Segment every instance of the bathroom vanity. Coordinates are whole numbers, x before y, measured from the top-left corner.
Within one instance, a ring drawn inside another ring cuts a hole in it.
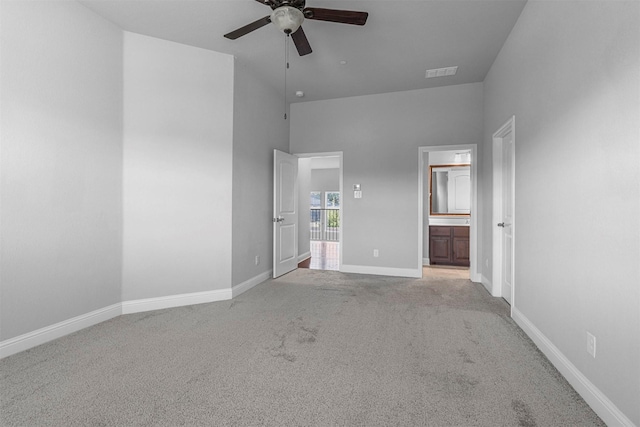
[[[429,264],[434,265],[445,265],[470,266],[470,231],[469,227],[470,219],[471,186],[470,181],[470,165],[449,165],[430,165],[429,184]]]
[[[431,265],[445,265],[466,266],[470,266],[469,249],[469,226],[447,226],[440,225],[436,226],[429,226],[429,261]]]

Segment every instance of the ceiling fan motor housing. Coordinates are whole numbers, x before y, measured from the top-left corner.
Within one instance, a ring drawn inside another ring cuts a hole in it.
[[[313,52],[301,25],[305,19],[355,25],[365,25],[368,16],[367,12],[306,7],[306,0],[255,0],[273,9],[272,13],[223,36],[229,39],[234,40],[271,23],[286,34],[290,35],[300,56],[311,54]]]
[[[280,30],[287,34],[295,33],[301,25],[304,20],[304,15],[302,11],[294,7],[288,5],[284,5],[277,8],[273,11],[270,17],[272,23]]]

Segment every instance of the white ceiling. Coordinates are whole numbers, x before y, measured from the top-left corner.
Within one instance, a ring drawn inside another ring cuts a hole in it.
[[[364,27],[312,20],[305,20],[303,27],[314,53],[299,58],[294,45],[290,44],[290,68],[287,75],[287,97],[290,102],[295,102],[409,90],[482,81],[525,5],[525,0],[307,0],[307,6],[369,12],[368,21]],[[125,30],[234,55],[239,66],[247,66],[257,71],[268,84],[284,90],[284,66],[285,36],[270,24],[234,41],[223,38],[225,34],[269,14],[272,9],[254,0],[80,0],[82,4]],[[457,76],[425,79],[425,70],[458,65]],[[299,90],[305,91],[305,98],[297,98],[294,93]]]

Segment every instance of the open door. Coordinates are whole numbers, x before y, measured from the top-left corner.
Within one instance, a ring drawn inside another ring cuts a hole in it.
[[[274,149],[274,202],[273,225],[273,277],[275,278],[285,274],[297,268],[298,244],[298,212],[297,189],[298,157]]]
[[[494,224],[493,239],[493,285],[492,296],[502,296],[513,308],[515,295],[515,271],[514,267],[515,259],[514,244],[515,236],[515,131],[515,116],[493,134],[493,217]]]
[[[502,293],[503,298],[510,304],[512,303],[513,263],[513,196],[514,192],[513,183],[513,140],[511,132],[503,137],[502,143],[502,221],[496,225],[502,229],[502,277],[501,281]]]

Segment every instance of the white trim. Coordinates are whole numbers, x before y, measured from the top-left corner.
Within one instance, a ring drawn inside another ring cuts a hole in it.
[[[424,160],[424,153],[439,151],[470,150],[471,186],[471,194],[470,237],[470,279],[475,282],[480,281],[479,260],[479,249],[481,245],[478,232],[478,217],[479,213],[478,206],[478,164],[479,166],[477,144],[465,144],[458,145],[422,146],[418,147],[418,165],[419,169],[418,182],[418,265],[421,265],[425,251],[428,256],[428,249],[423,248],[424,218],[424,173],[426,166]]]
[[[128,314],[168,308],[178,307],[197,304],[228,300],[232,298],[232,288],[216,290],[190,293],[143,299],[122,302],[122,314]]]
[[[224,289],[143,299],[128,301],[111,305],[16,337],[0,342],[0,359],[37,346],[116,317],[123,314],[129,314],[154,310],[227,300],[231,299],[272,277],[271,269],[229,289]]]
[[[337,151],[333,152],[326,152],[304,153],[291,153],[294,155],[300,158],[324,157],[340,157],[343,155],[343,151]]]
[[[363,274],[387,276],[407,277],[414,278],[422,278],[422,268],[416,269],[396,268],[371,266],[349,265],[342,265],[341,272]]]
[[[520,312],[517,308],[512,307],[512,318],[532,340],[536,345],[602,420],[609,426],[614,426],[635,427],[634,423],[621,412],[613,402],[582,374],[578,368],[539,330],[535,326],[525,315]]]
[[[475,283],[481,283],[482,281],[482,274],[478,272],[471,272],[470,270],[470,281],[474,282]]]
[[[34,347],[75,332],[113,318],[122,314],[122,307],[120,302],[61,322],[0,342],[0,359]]]
[[[428,258],[422,258],[422,265],[425,266],[429,266],[430,264],[430,259]]]
[[[419,146],[418,165],[418,232],[418,264],[422,259],[422,265],[424,265],[424,259],[430,259],[429,247],[430,243],[427,243],[427,248],[424,247],[424,215],[423,211],[424,207],[424,170],[429,164],[425,165],[425,151],[427,154],[427,160],[429,151],[423,150],[423,148]],[[427,257],[424,256],[426,252]]]
[[[272,269],[262,273],[246,281],[232,287],[232,299],[261,283],[271,278],[272,276]]]
[[[496,296],[491,292],[493,292],[493,288],[492,283],[486,276],[482,275],[481,274],[480,282],[492,296]]]
[[[303,254],[298,256],[298,263],[299,263],[306,260],[311,257],[311,252],[309,251]]]

